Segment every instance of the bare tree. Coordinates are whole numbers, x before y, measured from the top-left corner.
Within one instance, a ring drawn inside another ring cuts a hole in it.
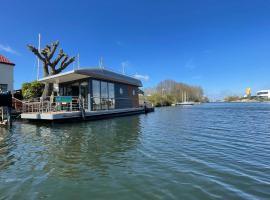
[[[65,53],[64,53],[63,49],[60,49],[57,56],[54,59],[54,55],[59,45],[59,41],[55,41],[49,45],[46,45],[46,47],[40,50],[32,45],[27,45],[30,51],[32,52],[42,61],[43,65],[43,76],[45,77],[57,74],[62,72],[69,65],[73,62],[75,61],[75,57],[71,57],[71,58]],[[44,97],[49,96],[51,95],[52,89],[52,84],[50,84],[46,83],[44,89],[42,96]]]
[[[146,90],[146,94],[151,94],[151,96],[149,100],[150,101],[156,105],[163,105],[164,102],[166,102],[165,105],[169,105],[173,103],[182,102],[186,100],[187,101],[193,101],[202,102],[204,99],[203,94],[203,90],[202,88],[198,86],[194,86],[182,83],[177,82],[173,80],[162,80],[155,88],[151,88],[151,90]]]

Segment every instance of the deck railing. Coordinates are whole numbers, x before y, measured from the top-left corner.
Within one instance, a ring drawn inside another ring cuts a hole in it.
[[[21,113],[23,109],[23,104],[24,102],[14,97],[12,97],[12,107],[16,112]]]
[[[28,101],[17,102],[17,107],[19,104],[21,111],[22,109],[22,113],[41,113],[60,112],[64,111],[67,112],[80,111],[84,110],[88,110],[88,100],[83,98],[79,98],[78,96],[73,96],[71,101],[69,102],[57,102],[56,99],[58,97],[53,97],[40,98],[32,99]],[[100,104],[95,105],[95,98],[91,96],[91,100],[93,103],[93,110],[99,110],[114,109],[115,107],[115,99],[98,98],[98,103]],[[154,107],[150,103],[144,100],[140,99],[138,107],[143,107],[150,108]],[[132,100],[128,98],[117,98],[118,102],[121,101],[123,105],[126,104],[132,104]]]
[[[84,110],[88,109],[88,102],[83,98],[73,96],[71,102],[58,102],[56,101],[56,97],[50,97],[33,99],[29,101],[24,101],[22,107],[22,112],[25,113],[40,113],[57,112],[66,111],[64,112],[81,111],[83,108]]]

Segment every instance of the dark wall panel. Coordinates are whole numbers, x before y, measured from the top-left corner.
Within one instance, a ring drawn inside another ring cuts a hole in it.
[[[138,107],[138,93],[137,95],[138,88],[134,86],[122,84],[120,83],[115,83],[115,96],[116,100],[115,107],[116,109],[125,108],[129,108]],[[120,93],[121,88],[122,88],[123,94]],[[133,93],[133,89],[136,93],[134,96]]]

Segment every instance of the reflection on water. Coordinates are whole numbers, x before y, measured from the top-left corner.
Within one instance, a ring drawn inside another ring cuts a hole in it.
[[[127,199],[243,199],[270,198],[270,104],[208,104],[186,108],[172,107],[157,109],[154,113],[89,122],[60,124],[33,124],[16,122],[11,130],[0,128],[0,199]]]

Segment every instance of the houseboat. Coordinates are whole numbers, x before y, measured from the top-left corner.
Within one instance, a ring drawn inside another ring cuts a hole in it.
[[[35,120],[48,120],[53,121],[57,120],[78,119],[97,119],[111,116],[126,115],[141,113],[144,113],[152,109],[143,101],[141,104],[139,100],[139,94],[143,92],[139,88],[143,86],[141,81],[133,77],[117,73],[107,69],[99,68],[87,68],[83,69],[78,69],[46,77],[39,80],[41,82],[53,85],[53,92],[50,97],[40,98],[34,101],[24,102],[23,107],[22,119]]]

